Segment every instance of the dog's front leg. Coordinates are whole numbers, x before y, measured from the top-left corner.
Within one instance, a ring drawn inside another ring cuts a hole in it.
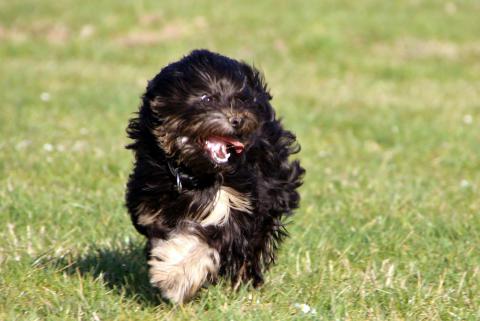
[[[166,239],[150,239],[149,270],[150,282],[160,289],[163,297],[175,303],[182,303],[193,297],[206,281],[213,281],[216,277],[218,273],[220,260],[218,252],[207,244],[199,235],[190,229],[173,230]]]

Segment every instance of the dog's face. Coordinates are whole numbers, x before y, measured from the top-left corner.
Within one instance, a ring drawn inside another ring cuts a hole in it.
[[[144,99],[148,100],[156,125],[153,132],[158,143],[166,152],[180,163],[199,173],[232,170],[242,162],[258,135],[259,129],[264,123],[274,119],[274,112],[269,103],[271,97],[258,71],[247,65],[223,56],[202,50],[194,52],[181,60],[166,67],[150,82]]]

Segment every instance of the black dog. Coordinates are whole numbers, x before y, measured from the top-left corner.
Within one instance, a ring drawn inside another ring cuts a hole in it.
[[[249,65],[206,50],[197,50],[180,60],[167,66],[149,83],[136,119],[131,119],[127,131],[133,143],[127,147],[135,152],[135,165],[127,186],[126,203],[136,229],[148,238],[147,246],[150,282],[161,290],[163,296],[172,301],[181,303],[193,296],[202,285],[216,280],[218,276],[227,276],[235,286],[250,280],[255,287],[263,282],[262,272],[274,261],[276,249],[287,233],[281,219],[299,206],[299,195],[296,190],[301,185],[304,172],[298,161],[289,161],[288,156],[300,150],[294,135],[283,128],[269,102],[271,97],[260,73]]]

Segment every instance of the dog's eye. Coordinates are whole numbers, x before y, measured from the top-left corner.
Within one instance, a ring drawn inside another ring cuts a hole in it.
[[[202,102],[206,102],[207,103],[212,101],[213,100],[211,96],[209,96],[206,94],[205,94],[201,96],[200,99]]]

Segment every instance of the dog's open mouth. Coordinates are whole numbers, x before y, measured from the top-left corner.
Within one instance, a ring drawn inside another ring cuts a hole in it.
[[[217,136],[213,136],[206,139],[204,147],[213,161],[220,164],[228,162],[229,158],[232,155],[228,152],[233,150],[237,155],[242,153],[244,149],[244,144],[239,141],[232,138],[226,137]]]

